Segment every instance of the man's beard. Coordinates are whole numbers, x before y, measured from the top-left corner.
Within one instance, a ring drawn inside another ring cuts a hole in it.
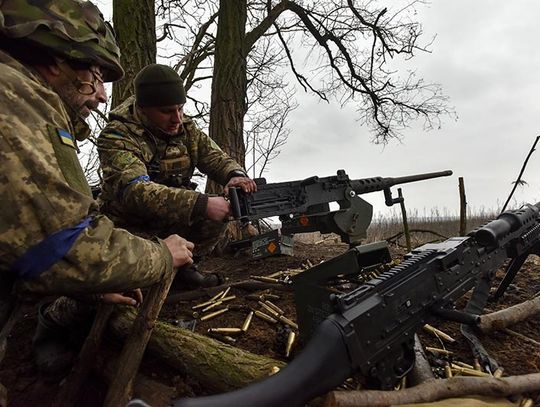
[[[99,106],[98,102],[90,100],[84,100],[84,96],[80,94],[74,85],[70,82],[69,82],[55,88],[55,90],[63,101],[67,108],[71,120],[78,119],[86,120],[89,116],[92,110],[95,110]]]

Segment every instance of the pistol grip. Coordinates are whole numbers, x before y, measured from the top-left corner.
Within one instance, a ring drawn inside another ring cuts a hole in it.
[[[229,197],[233,218],[237,220],[241,219],[242,215],[240,207],[240,205],[238,193],[238,187],[232,187],[230,188],[229,189]]]

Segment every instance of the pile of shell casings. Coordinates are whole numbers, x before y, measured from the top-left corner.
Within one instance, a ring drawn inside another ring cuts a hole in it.
[[[493,372],[489,371],[488,367],[482,367],[477,358],[472,364],[470,364],[453,360],[454,353],[451,351],[443,348],[429,347],[425,347],[425,350],[430,353],[433,357],[435,365],[434,369],[438,374],[439,376],[448,378],[456,376],[497,377],[501,377],[503,373],[503,369],[499,368]],[[437,337],[441,343],[445,342],[450,344],[455,342],[454,338],[442,331],[427,324],[423,327],[426,332],[431,333]]]
[[[237,297],[233,295],[229,295],[230,287],[225,290],[217,294],[209,300],[191,307],[193,311],[192,316],[206,322],[222,315],[230,310],[237,310],[246,309],[248,312],[241,327],[226,327],[210,328],[206,331],[210,336],[229,344],[234,345],[236,342],[236,337],[246,332],[249,328],[254,315],[259,318],[273,325],[281,323],[290,327],[291,329],[288,336],[285,353],[285,357],[289,357],[297,336],[298,326],[293,320],[287,317],[282,309],[272,302],[281,298],[278,295],[272,294],[267,290],[259,294],[251,294],[244,297],[249,300],[257,301],[258,309],[248,306],[230,305],[226,304]],[[266,278],[275,278],[279,273],[273,273],[275,274]]]

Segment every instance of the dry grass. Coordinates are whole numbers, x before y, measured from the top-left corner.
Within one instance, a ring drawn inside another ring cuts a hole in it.
[[[449,214],[435,208],[426,213],[420,214],[417,210],[407,214],[409,226],[411,233],[411,245],[415,247],[430,242],[437,241],[441,241],[454,236],[459,236],[459,217],[454,215]],[[395,236],[403,232],[403,226],[401,213],[395,210],[389,215],[383,216],[379,215],[374,218],[368,230],[365,243],[384,240],[390,240],[394,243],[400,246],[405,246],[405,239],[403,235],[396,239]],[[498,213],[494,210],[482,210],[475,213],[468,214],[466,231],[470,231],[497,217]],[[312,233],[302,234],[295,235],[295,240],[305,243],[317,243],[323,240],[341,241],[337,235],[322,235],[317,232]]]

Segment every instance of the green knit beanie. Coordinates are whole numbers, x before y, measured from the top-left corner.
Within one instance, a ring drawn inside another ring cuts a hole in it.
[[[186,103],[186,94],[180,77],[175,70],[166,65],[156,64],[150,64],[141,70],[136,76],[134,81],[135,85],[136,104],[141,107],[149,107],[168,106]]]

